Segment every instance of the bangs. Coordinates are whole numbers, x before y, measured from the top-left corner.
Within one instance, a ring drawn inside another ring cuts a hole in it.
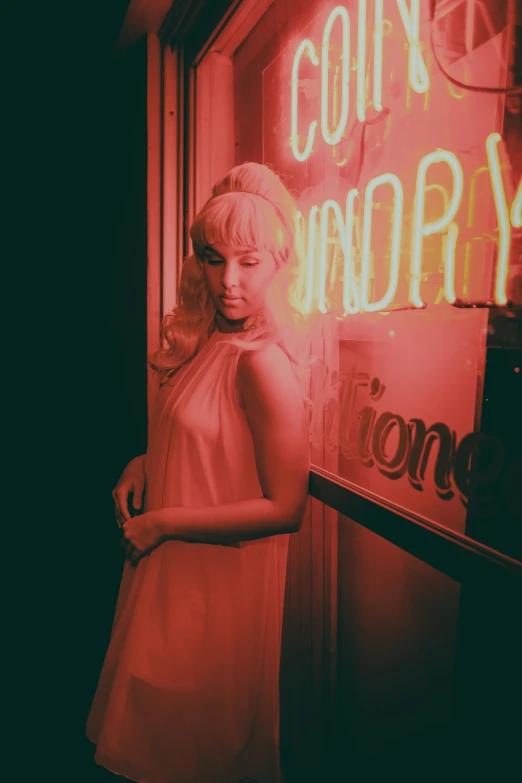
[[[230,192],[215,197],[206,204],[194,221],[190,232],[195,252],[200,255],[205,247],[223,244],[270,251],[275,254],[284,249],[286,244],[286,233],[282,223],[271,203],[265,199],[245,192]]]

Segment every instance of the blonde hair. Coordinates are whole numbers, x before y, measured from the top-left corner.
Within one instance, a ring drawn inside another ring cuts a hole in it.
[[[304,255],[297,232],[297,207],[291,195],[275,172],[264,165],[248,162],[234,168],[213,187],[212,195],[195,218],[190,230],[194,253],[185,260],[182,267],[177,305],[161,321],[161,339],[166,345],[149,355],[149,368],[158,373],[162,384],[201,350],[216,327],[216,308],[209,294],[202,267],[204,248],[219,243],[269,250],[275,258],[277,270],[267,290],[262,318],[255,314],[246,323],[247,331],[235,334],[235,341],[246,350],[257,350],[268,343],[278,343],[291,361],[299,381],[302,394],[309,407],[311,403],[307,393],[312,359],[310,351],[312,316],[305,314],[300,306],[304,298]]]

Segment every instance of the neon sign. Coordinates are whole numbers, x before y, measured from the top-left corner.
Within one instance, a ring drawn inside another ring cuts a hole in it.
[[[315,300],[319,312],[326,313],[330,310],[328,290],[337,283],[328,267],[329,248],[337,243],[342,255],[342,317],[362,312],[380,312],[395,309],[402,275],[408,290],[404,306],[415,308],[427,307],[422,295],[424,246],[426,238],[439,236],[441,241],[440,270],[444,281],[435,303],[445,300],[451,304],[463,304],[457,295],[457,253],[459,237],[464,237],[464,279],[459,290],[465,299],[469,288],[471,241],[460,229],[470,230],[475,207],[478,174],[489,174],[489,187],[494,206],[497,228],[490,236],[497,248],[492,294],[484,301],[468,302],[469,306],[484,304],[507,305],[507,285],[512,229],[522,227],[522,182],[509,205],[499,154],[502,139],[499,133],[492,132],[483,141],[487,165],[475,170],[468,184],[461,160],[455,150],[437,148],[418,159],[411,211],[405,212],[405,186],[398,174],[386,170],[369,180],[363,189],[348,188],[344,210],[338,200],[329,198],[313,205],[305,216],[300,213],[298,227],[306,248],[306,290],[303,307],[310,312]],[[295,161],[306,162],[313,155],[320,140],[332,148],[345,141],[350,114],[354,114],[359,123],[368,122],[369,111],[383,114],[383,43],[385,23],[382,0],[374,0],[371,62],[373,73],[371,95],[366,83],[367,47],[367,5],[365,0],[358,0],[355,31],[357,46],[356,57],[351,60],[350,39],[352,20],[347,9],[339,4],[330,12],[324,25],[320,52],[310,38],[301,40],[292,59],[290,147]],[[420,0],[395,0],[408,54],[408,89],[428,96],[430,77],[420,41]],[[376,276],[372,236],[382,238],[383,232],[374,228],[375,194],[390,214],[389,226],[384,233],[388,235],[386,287],[377,294],[371,285]],[[299,100],[300,76],[306,56],[319,82],[320,96],[316,106],[308,101],[307,108],[311,113],[305,122]],[[434,191],[441,195],[443,204],[435,216],[426,207],[427,194]],[[350,72],[353,68],[358,73],[355,82],[355,108],[350,112]],[[465,194],[469,197],[467,220],[458,214]],[[355,237],[357,226],[362,227],[362,237]]]
[[[487,139],[486,146],[489,170],[492,184],[499,231],[497,270],[497,276],[495,288],[495,301],[502,306],[507,303],[506,288],[507,271],[511,236],[511,227],[502,178],[498,154],[498,144],[502,139],[498,133],[493,133]]]
[[[519,183],[517,192],[512,203],[510,217],[513,227],[518,228],[522,227],[522,179]]]
[[[442,232],[447,229],[448,235],[446,243],[445,272],[445,291],[446,297],[452,304],[455,300],[454,287],[454,275],[455,269],[454,258],[456,239],[458,235],[458,225],[452,221],[455,216],[461,201],[463,190],[463,176],[462,169],[458,160],[454,154],[446,150],[440,150],[424,156],[417,169],[417,179],[414,212],[410,288],[410,301],[417,307],[423,307],[423,302],[420,295],[421,270],[423,237]],[[424,221],[424,204],[426,188],[426,174],[430,165],[446,162],[452,171],[454,185],[451,201],[444,215],[438,220],[430,223]]]
[[[344,315],[360,312],[384,311],[391,305],[397,292],[403,227],[403,187],[397,175],[387,173],[373,178],[367,184],[364,195],[363,230],[360,281],[356,279],[353,260],[354,206],[359,194],[357,189],[351,189],[347,195],[344,216],[339,202],[329,198],[320,206],[314,205],[309,212],[306,233],[307,257],[305,309],[310,310],[317,277],[314,271],[316,224],[319,219],[319,241],[318,310],[327,313],[326,300],[327,274],[326,265],[327,247],[332,238],[328,236],[329,212],[334,214],[344,256],[343,279],[343,297]],[[456,301],[455,286],[455,249],[460,227],[454,219],[460,205],[464,188],[463,173],[457,155],[447,150],[438,150],[423,157],[418,165],[413,210],[413,223],[409,280],[409,303],[416,308],[426,307],[421,295],[423,238],[435,234],[443,235],[444,298],[452,304]],[[499,306],[507,303],[506,289],[508,270],[508,260],[512,226],[521,226],[521,185],[509,210],[497,151],[501,136],[496,132],[487,137],[488,169],[492,185],[499,230],[498,251],[495,282],[495,301]],[[391,186],[393,197],[389,283],[385,294],[379,301],[370,302],[368,296],[368,282],[370,278],[373,195],[377,187]],[[435,221],[426,221],[424,211],[427,170],[437,164],[446,164],[453,175],[453,189],[450,197],[445,193],[445,212]],[[303,215],[299,213],[299,233],[303,236]]]
[[[318,124],[316,120],[311,123],[308,129],[307,139],[305,147],[302,153],[299,149],[297,139],[297,120],[298,88],[298,72],[300,61],[306,51],[315,67],[319,64],[313,43],[308,40],[303,40],[299,46],[294,58],[292,70],[292,84],[291,99],[292,103],[291,114],[291,121],[292,125],[291,134],[291,141],[292,151],[295,158],[300,161],[306,160],[310,155],[314,142],[316,129]]]
[[[323,138],[328,145],[335,145],[340,141],[347,124],[349,109],[349,86],[350,64],[350,24],[348,11],[340,5],[330,15],[325,26],[323,35],[321,65],[321,127]],[[329,129],[329,107],[328,103],[329,89],[328,81],[330,38],[331,30],[337,16],[341,17],[343,30],[341,91],[342,95],[342,104],[341,115],[335,131],[331,133]]]
[[[320,115],[322,136],[326,144],[333,145],[338,143],[346,129],[349,111],[350,65],[350,14],[344,6],[338,6],[330,12],[324,27],[320,58],[313,42],[307,38],[301,41],[293,57],[291,77],[291,146],[295,159],[305,161],[312,154],[318,123],[317,119],[311,121],[306,132],[306,142],[302,151],[299,146],[299,123],[298,110],[299,72],[305,52],[315,68],[321,66],[321,86]],[[420,0],[411,0],[411,12],[407,7],[405,0],[397,0],[405,32],[409,54],[408,71],[409,84],[415,92],[422,93],[427,91],[430,84],[428,72],[419,44],[419,35]],[[339,18],[342,26],[341,65],[341,113],[334,133],[329,130],[329,79],[331,40],[332,28]],[[366,0],[358,0],[357,45],[357,85],[356,96],[357,118],[361,123],[366,119],[367,101],[365,79],[366,53]],[[376,0],[374,21],[373,92],[373,108],[377,111],[382,111],[383,40],[384,19],[383,14],[383,0]]]
[[[363,231],[363,238],[361,288],[361,305],[363,310],[370,311],[383,310],[390,304],[396,291],[399,277],[400,245],[403,204],[403,189],[399,178],[393,174],[385,174],[371,180],[366,188],[365,197]],[[390,279],[386,293],[379,301],[371,303],[368,300],[368,290],[370,245],[373,205],[373,193],[376,187],[386,184],[392,185],[394,193],[393,224],[392,229],[392,246],[390,266]]]

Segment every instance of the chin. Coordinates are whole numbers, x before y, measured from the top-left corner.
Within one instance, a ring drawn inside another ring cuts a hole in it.
[[[222,303],[217,309],[220,315],[228,321],[234,322],[244,320],[250,316],[250,312],[245,312],[243,308],[239,306],[235,307],[223,307]]]

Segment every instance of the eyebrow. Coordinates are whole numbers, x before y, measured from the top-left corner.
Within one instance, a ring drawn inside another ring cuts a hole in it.
[[[226,260],[224,257],[211,246],[208,245],[203,248],[207,254],[215,255],[221,259]],[[239,257],[241,259],[249,255],[259,255],[264,251],[253,248],[245,252],[240,254]]]
[[[215,255],[224,260],[224,257],[215,250],[212,246],[207,245],[203,247],[206,254],[210,254]]]

